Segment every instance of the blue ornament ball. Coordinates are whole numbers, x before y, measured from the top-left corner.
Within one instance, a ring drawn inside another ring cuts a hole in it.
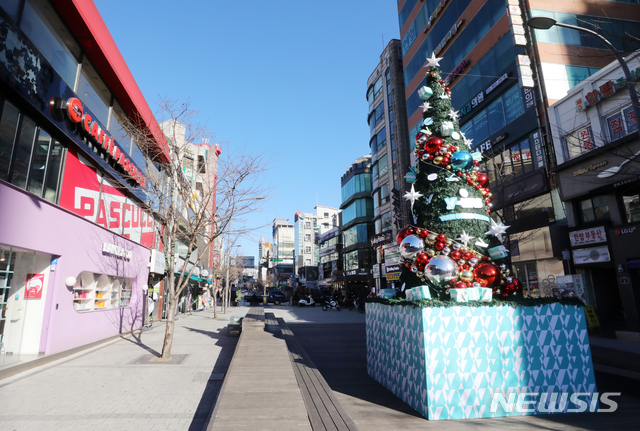
[[[473,167],[473,158],[468,152],[460,151],[455,153],[451,157],[450,164],[453,170],[456,171],[462,170],[469,169]]]

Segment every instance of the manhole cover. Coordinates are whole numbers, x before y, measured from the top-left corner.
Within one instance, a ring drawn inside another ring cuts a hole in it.
[[[165,365],[179,365],[183,363],[187,358],[190,354],[173,354],[169,360],[163,360],[155,355],[151,354],[145,354],[129,362],[129,364],[144,365],[158,365],[156,364]]]
[[[224,373],[199,372],[192,381],[196,382],[200,381],[201,382],[214,381],[220,381],[224,380],[225,374],[226,373]]]

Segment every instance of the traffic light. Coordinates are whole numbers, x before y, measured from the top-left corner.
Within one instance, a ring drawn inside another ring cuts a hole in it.
[[[403,225],[402,208],[402,202],[399,189],[393,188],[391,191],[391,198],[393,210],[393,215],[394,223],[398,230],[402,229]]]

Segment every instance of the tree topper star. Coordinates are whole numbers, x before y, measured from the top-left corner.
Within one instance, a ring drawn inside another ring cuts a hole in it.
[[[459,236],[461,237],[456,238],[456,240],[461,241],[466,247],[468,243],[473,237],[469,235],[463,230],[461,235]]]
[[[423,112],[425,112],[431,109],[432,107],[426,100],[423,105],[420,106],[423,108]]]
[[[484,234],[488,235],[492,235],[498,238],[501,243],[503,242],[502,236],[510,226],[506,226],[502,223],[496,223],[492,218],[491,220],[491,229]]]
[[[452,109],[451,109],[448,114],[450,119],[454,121],[457,121],[458,117],[458,112],[460,111],[455,111]]]
[[[414,201],[423,196],[422,194],[416,191],[415,192],[414,184],[412,184],[411,189],[411,191],[406,193],[404,196],[405,200],[409,200],[411,203],[413,209]]]
[[[427,58],[427,63],[426,67],[430,67],[428,68],[435,67],[439,67],[439,62],[444,58],[436,58],[435,53],[432,53],[432,56],[429,58]]]

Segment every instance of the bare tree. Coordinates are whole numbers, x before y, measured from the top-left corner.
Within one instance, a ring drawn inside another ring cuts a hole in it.
[[[217,151],[218,146],[211,145],[206,160],[195,160],[197,164],[190,169],[184,166],[183,159],[194,148],[194,144],[208,144],[213,138],[207,127],[196,122],[198,112],[192,109],[189,101],[182,103],[163,98],[158,104],[157,118],[160,122],[160,127],[168,142],[170,162],[159,153],[157,141],[148,129],[140,126],[143,122],[134,123],[121,119],[123,126],[132,137],[147,161],[146,186],[143,191],[146,195],[148,205],[159,222],[155,224],[166,258],[165,297],[168,296],[167,321],[161,359],[170,360],[178,301],[196,267],[207,259],[213,243],[218,237],[234,239],[249,235],[258,226],[247,226],[244,217],[260,209],[260,200],[268,196],[268,189],[261,180],[268,167],[268,162],[263,154],[248,154],[243,146],[234,150],[228,145],[223,152]],[[181,244],[182,252],[180,257],[176,249],[176,244]],[[182,261],[182,269],[176,266]],[[228,253],[230,244],[225,246]]]

